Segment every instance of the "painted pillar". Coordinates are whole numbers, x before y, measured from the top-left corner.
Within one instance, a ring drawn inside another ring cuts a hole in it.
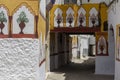
[[[11,31],[12,27],[11,29],[12,25],[12,16],[9,16],[9,37],[12,37],[12,29]]]
[[[88,28],[89,24],[89,12],[86,12],[86,25]]]
[[[66,16],[66,10],[63,10],[63,26],[66,27],[66,18],[67,14]]]
[[[38,38],[38,15],[36,15],[35,18],[36,23],[35,32],[35,37]]]
[[[74,11],[75,12],[74,15],[74,22],[75,20],[74,25],[75,27],[78,26],[78,6],[74,5],[75,6]]]

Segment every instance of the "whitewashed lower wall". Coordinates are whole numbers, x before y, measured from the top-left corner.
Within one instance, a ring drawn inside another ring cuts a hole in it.
[[[0,80],[40,80],[39,71],[39,51],[40,53],[39,48],[39,40],[37,39],[0,39]]]
[[[95,65],[95,74],[108,75],[114,75],[114,63],[111,57],[109,56],[96,56],[96,58],[95,62],[96,60]]]
[[[119,2],[115,4],[114,2],[111,6],[110,8],[109,6],[108,15],[108,21],[109,29],[112,24],[114,31],[115,44],[116,42],[116,25],[120,24],[120,1],[117,1]],[[120,62],[115,59],[115,79],[113,80],[120,80]],[[109,44],[110,45],[112,45],[110,44],[114,42],[113,41]],[[115,52],[114,56],[116,54]],[[116,49],[116,44],[115,47]],[[113,49],[112,47],[111,49]]]
[[[39,80],[47,80],[45,79],[46,77],[45,65],[45,62],[40,66],[39,70],[40,76]]]
[[[96,61],[95,68],[96,66],[95,70],[95,73],[98,74],[112,75],[114,75],[115,69],[115,45],[113,33],[112,35],[110,31],[108,34],[108,44],[109,42],[108,49],[108,56],[96,56]]]

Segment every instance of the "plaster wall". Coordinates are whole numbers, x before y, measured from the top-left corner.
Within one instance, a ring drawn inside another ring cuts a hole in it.
[[[115,38],[116,34],[116,25],[119,24],[120,13],[119,8],[120,10],[119,4],[120,6],[120,2],[117,4],[114,3],[109,7],[108,12],[108,27],[109,25],[108,30],[108,44],[109,42],[108,48],[108,52],[109,56],[96,56],[96,66],[95,73],[98,74],[110,74],[115,75],[115,80],[120,80],[120,75],[119,77],[120,72],[119,67],[120,67],[120,63],[119,62],[115,60],[115,49],[116,45],[115,47],[115,42],[116,38],[115,40],[116,36]],[[110,27],[110,25],[112,25],[114,30],[114,35],[111,35],[111,32],[109,31]]]
[[[114,30],[114,38],[116,44],[116,25],[119,24],[120,24],[119,20],[120,18],[119,14],[120,16],[120,9],[119,11],[120,7],[120,2],[119,0],[117,4],[113,3],[110,7],[108,11],[108,19],[109,29],[111,24],[112,25]],[[115,59],[114,58],[115,62],[115,80],[120,80],[120,75],[119,77],[120,71],[120,62]],[[112,45],[116,50],[116,45],[115,43],[115,47]],[[115,55],[117,53],[114,52],[113,54]],[[112,48],[111,48],[112,50],[114,49]],[[111,44],[113,41],[110,43]]]
[[[46,77],[45,65],[45,61],[39,68],[39,73],[40,77],[39,75],[40,78],[37,80],[47,80],[45,79]]]
[[[81,55],[78,57],[82,58],[84,57],[82,56],[87,57],[88,53],[88,44],[89,36],[87,35],[79,35],[78,38],[78,45],[77,54]]]
[[[115,54],[114,50],[115,44],[113,36],[111,35],[109,31],[108,32],[108,44],[109,42],[108,47],[108,55],[104,56],[105,55],[96,56],[95,69],[95,74],[99,74],[110,75],[114,75],[115,63]]]
[[[3,80],[40,80],[40,74],[42,74],[39,71],[39,63],[40,57],[39,40],[37,39],[25,39],[27,38],[22,39],[16,38],[17,39],[6,38],[4,39],[0,39],[0,79]],[[45,71],[43,71],[43,74],[44,74]],[[44,66],[43,67],[42,65],[43,69],[44,70]],[[41,80],[45,80],[43,79],[41,79]]]
[[[114,58],[110,52],[109,55],[110,56],[96,56],[96,58],[95,62],[96,60],[95,65],[95,74],[99,74],[104,75],[102,74],[107,75],[114,75],[114,62],[113,58]]]
[[[95,43],[96,41],[94,36],[90,36],[89,41],[90,46],[91,45],[95,45]]]

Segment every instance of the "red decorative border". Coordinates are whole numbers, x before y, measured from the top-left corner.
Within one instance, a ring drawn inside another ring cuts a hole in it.
[[[51,32],[59,32],[72,33],[91,33],[100,32],[100,27],[58,27],[60,28],[55,28],[52,30],[49,31]]]
[[[33,34],[12,34],[12,38],[35,38],[37,37]]]
[[[8,38],[8,35],[4,35],[0,34],[0,38]]]
[[[7,35],[4,35],[0,34],[0,38],[36,38],[38,37],[34,34],[12,34],[11,36]]]

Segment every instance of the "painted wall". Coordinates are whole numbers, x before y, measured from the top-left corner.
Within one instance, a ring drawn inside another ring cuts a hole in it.
[[[4,34],[8,34],[11,29],[11,31],[14,35],[15,34],[20,32],[20,29],[16,20],[18,16],[20,11],[26,11],[24,12],[29,15],[26,15],[27,17],[29,19],[29,23],[25,25],[28,26],[24,28],[26,29],[23,29],[24,33],[27,34],[35,34],[36,26],[37,25],[38,25],[38,35],[39,37],[41,33],[43,38],[42,42],[43,40],[44,42],[46,30],[46,24],[45,17],[46,19],[45,14],[45,6],[42,6],[40,2],[37,0],[36,1],[30,0],[19,0],[21,1],[15,0],[11,2],[8,0],[0,0],[0,11],[4,9],[5,15],[7,18],[7,23],[5,23],[5,27],[6,26],[3,30]],[[35,16],[38,16],[38,21],[36,25],[35,19]],[[12,16],[12,20],[10,24],[9,20],[9,16]],[[11,28],[10,30],[10,26],[11,24]],[[3,9],[1,8],[2,6],[3,8]],[[42,7],[42,11],[41,9]],[[12,4],[9,4],[10,3]],[[13,5],[15,6],[12,6]]]
[[[30,23],[25,25],[27,26],[23,31],[25,34],[35,34],[36,30],[36,25],[38,29],[37,28],[38,37],[36,37],[41,39],[31,39],[34,38],[30,35],[29,38],[25,36],[24,37],[24,38],[17,39],[17,38],[3,39],[1,37],[0,42],[1,40],[0,48],[3,48],[1,49],[0,50],[0,55],[2,56],[3,53],[7,54],[5,55],[6,59],[9,58],[10,55],[11,58],[7,60],[11,60],[9,61],[6,60],[6,62],[2,61],[5,60],[2,58],[4,57],[0,57],[3,64],[0,68],[0,69],[2,73],[0,76],[0,79],[4,80],[9,78],[14,80],[18,79],[19,80],[26,80],[24,79],[31,80],[45,80],[46,66],[44,65],[48,64],[44,61],[40,67],[39,68],[39,64],[43,58],[44,59],[45,59],[45,55],[42,55],[46,53],[45,50],[45,43],[46,25],[45,14],[46,14],[45,10],[45,6],[43,6],[40,3],[39,0],[23,0],[17,1],[19,0],[13,0],[12,2],[8,0],[0,0],[0,11],[4,11],[6,18],[7,16],[7,21],[3,30],[4,34],[8,35],[8,34],[11,29],[12,34],[19,34],[16,36],[20,36],[22,35],[17,33],[21,32],[20,31],[19,27],[16,21],[18,16],[21,11],[23,11],[28,15],[26,15],[29,20]],[[8,72],[7,72],[10,66],[11,68],[12,66],[11,71]],[[9,21],[10,19],[10,17],[12,17],[11,22]],[[36,21],[36,20],[36,15],[38,19],[38,21]],[[6,69],[6,72],[7,73],[4,73],[5,71],[2,70]],[[41,6],[40,8],[41,5],[42,7],[42,10],[40,10]],[[11,62],[15,62],[14,64],[15,65],[11,65],[14,63]],[[5,74],[9,74],[6,77]],[[19,76],[18,73],[21,73]],[[19,59],[17,60],[15,61],[15,59]],[[5,64],[9,64],[8,65],[4,65]],[[44,2],[43,2],[44,4],[46,3]],[[10,72],[11,72],[13,73],[11,74]],[[13,48],[10,47],[12,46]],[[48,57],[46,60],[47,61]],[[5,67],[4,69],[2,68]],[[23,60],[22,58],[23,56]],[[3,46],[4,45],[6,46]],[[11,49],[8,49],[9,48]]]
[[[71,4],[59,5],[55,4],[57,5],[53,5],[53,7],[50,11],[50,28],[51,30],[54,29],[55,25],[54,27],[55,20],[53,19],[57,16],[55,16],[55,12],[59,7],[61,9],[62,13],[63,21],[62,22],[64,27],[68,27],[67,23],[68,24],[68,22],[66,20],[66,18],[68,14],[67,15],[67,10],[70,8],[72,8],[73,11],[72,12],[74,19],[72,25],[73,26],[79,26],[78,19],[79,14],[78,16],[79,13],[80,15],[80,11],[79,11],[82,7],[83,11],[82,9],[83,14],[85,14],[85,16],[86,20],[85,18],[86,21],[87,22],[82,24],[88,27],[91,27],[90,21],[91,22],[89,19],[91,15],[92,12],[98,13],[99,9],[99,4],[95,3],[97,4],[83,4],[82,6]],[[107,6],[105,4],[101,4],[101,12],[100,10],[101,16],[101,31],[103,31],[103,27],[104,27],[103,23],[107,20]],[[98,15],[97,13],[96,15]],[[98,25],[98,22],[97,23]]]
[[[37,15],[38,13],[38,1],[26,0],[28,1],[23,0],[17,1],[19,0],[15,0],[10,3],[12,4],[8,4],[11,2],[8,0],[3,0],[5,1],[1,0],[0,0],[0,4],[5,5],[9,12],[9,15],[12,15],[15,11],[17,9],[23,4],[29,5],[27,6],[31,9],[33,9],[31,11]],[[13,5],[15,6],[12,6]]]
[[[114,53],[111,49],[110,51],[111,47],[111,43],[110,45],[111,41],[109,36],[109,41],[110,42],[106,42],[106,40],[107,38],[108,40],[107,36],[108,38],[107,33],[108,32],[104,32],[102,33],[96,33],[96,42],[97,40],[96,44],[97,42],[96,47],[96,55],[95,70],[95,74],[101,74],[110,75],[114,75]],[[104,47],[103,51],[101,50],[100,45],[100,41],[101,35],[102,37],[103,35],[105,40],[101,40],[103,41],[102,42],[104,41]],[[109,43],[108,48],[107,50],[107,43]],[[112,48],[114,48],[113,46]]]
[[[117,1],[119,2],[115,4],[114,2],[110,7],[108,11],[108,17],[109,29],[112,24],[114,32],[114,38],[116,44],[116,25],[120,24],[119,20],[120,18],[119,14],[120,16],[120,10],[119,12],[120,7],[119,4],[120,6],[120,1]],[[120,80],[120,75],[119,77],[120,71],[120,63],[117,59],[116,61],[116,56],[114,60],[115,60],[115,80]],[[116,51],[111,54],[116,55]],[[117,46],[115,43],[115,49],[117,48]],[[112,47],[113,48],[109,48],[113,50],[114,50],[114,48]],[[114,46],[113,43],[112,46],[113,46]],[[113,41],[112,40],[112,42],[113,42]],[[110,42],[110,44],[111,44],[111,43]]]
[[[1,62],[0,67],[0,79],[3,80],[17,80],[15,79],[20,80],[40,80],[40,76],[38,76],[42,73],[39,73],[39,65],[40,55],[39,44],[39,40],[37,39],[9,39],[5,38],[7,39],[0,39],[0,64]]]

